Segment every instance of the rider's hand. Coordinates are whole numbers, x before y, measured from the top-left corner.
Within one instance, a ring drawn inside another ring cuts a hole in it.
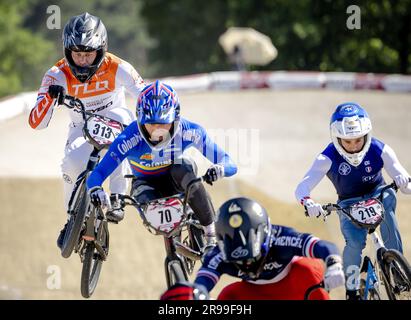
[[[96,187],[89,190],[90,194],[91,203],[95,206],[100,206],[103,208],[107,207],[109,208],[111,207],[110,200],[110,199],[106,192],[100,187]]]
[[[317,203],[315,203],[312,199],[308,198],[304,200],[303,204],[305,208],[306,212],[306,216],[307,215],[310,217],[317,217],[317,218],[324,215],[325,212],[324,211],[322,208],[321,204]]]
[[[408,185],[409,181],[409,177],[402,175],[398,175],[394,177],[394,181],[398,188],[401,189],[405,189]]]
[[[224,168],[222,165],[214,164],[208,169],[205,175],[205,182],[211,185],[212,185],[212,182],[214,182],[223,177],[224,177]]]
[[[340,256],[336,255],[330,255],[326,260],[326,268],[324,278],[324,288],[329,291],[336,288],[344,285],[345,283],[345,278],[342,265],[341,262],[342,260]]]
[[[48,91],[49,94],[51,98],[56,99],[54,98],[58,99],[58,103],[59,105],[64,103],[65,95],[65,88],[59,85],[50,85]]]

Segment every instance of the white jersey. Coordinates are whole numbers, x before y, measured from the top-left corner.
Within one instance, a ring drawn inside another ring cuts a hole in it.
[[[39,90],[37,101],[30,114],[29,121],[30,126],[35,129],[43,129],[47,127],[52,116],[53,110],[53,106],[57,103],[48,94],[48,89],[50,85],[59,85],[65,88],[67,94],[81,99],[85,106],[87,111],[110,117],[127,124],[135,119],[134,113],[126,107],[124,88],[136,99],[145,85],[143,79],[131,65],[112,54],[107,53],[101,66],[89,81],[83,83],[77,80],[72,73],[65,59],[62,59],[46,72]],[[80,113],[75,110],[69,110],[72,123],[76,124],[82,122],[82,117]]]

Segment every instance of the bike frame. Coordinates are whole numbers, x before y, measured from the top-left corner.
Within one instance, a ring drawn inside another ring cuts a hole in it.
[[[100,152],[104,149],[108,148],[109,145],[99,145],[91,136],[87,129],[87,122],[90,117],[99,117],[109,119],[109,118],[91,113],[85,110],[85,106],[81,100],[72,96],[66,95],[64,98],[70,102],[63,105],[70,109],[76,108],[80,110],[84,122],[83,129],[83,134],[85,138],[93,147],[93,149],[90,155],[85,169],[78,177],[69,202],[69,209],[75,201],[74,197],[77,193],[77,189],[79,188],[83,181],[85,182],[90,174],[96,167],[100,160]],[[98,228],[95,222],[100,220],[108,235],[108,229],[106,216],[102,210],[95,207],[91,212],[91,213],[86,222],[86,230],[82,237],[85,242],[94,242],[96,248],[101,255],[101,256],[105,261],[107,256],[101,244],[96,239],[96,233],[95,229]],[[81,253],[80,246],[80,240],[79,244],[75,247],[75,251]],[[127,125],[121,124],[124,129]]]
[[[323,206],[323,209],[327,212],[324,216],[324,220],[333,211],[339,211],[346,215],[353,223],[360,227],[364,229],[369,229],[368,234],[372,241],[374,249],[375,255],[375,264],[372,264],[371,260],[368,256],[364,255],[363,263],[367,263],[367,267],[360,269],[367,272],[365,288],[364,289],[364,299],[368,298],[369,291],[372,289],[378,289],[382,279],[380,279],[382,273],[383,278],[385,276],[383,272],[378,272],[381,267],[383,256],[384,251],[387,250],[381,237],[377,231],[383,219],[377,224],[373,227],[368,228],[360,225],[354,220],[350,214],[346,212],[346,208],[343,208],[336,204],[328,204]],[[380,190],[380,195],[377,197],[372,197],[381,201],[384,193],[387,189],[391,188],[397,191],[398,189],[394,182],[388,185],[387,185]]]
[[[201,224],[196,220],[192,219],[189,211],[191,209],[188,204],[189,195],[192,187],[195,183],[203,181],[205,177],[200,177],[195,179],[189,183],[182,202],[183,206],[183,217],[180,224],[174,229],[169,232],[164,232],[157,230],[153,230],[149,224],[145,216],[145,209],[146,203],[138,203],[135,199],[130,196],[124,196],[123,199],[122,207],[130,205],[137,209],[145,227],[152,233],[156,235],[163,235],[166,254],[164,264],[167,282],[169,282],[169,274],[168,272],[170,263],[177,260],[183,267],[185,262],[183,256],[193,260],[197,260],[201,258],[201,253],[195,251],[183,244],[180,239],[183,228],[187,226],[192,225],[198,228],[201,228]],[[186,268],[182,268],[186,278],[188,278],[188,276]],[[125,178],[136,178],[132,175],[126,175]],[[124,200],[130,200],[130,203],[124,201]],[[178,195],[171,197],[177,197],[182,198]]]

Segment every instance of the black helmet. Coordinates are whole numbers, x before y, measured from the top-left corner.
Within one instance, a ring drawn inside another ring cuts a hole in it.
[[[102,21],[97,17],[86,12],[80,15],[72,17],[67,23],[64,28],[63,35],[63,40],[64,54],[67,62],[74,76],[81,82],[86,82],[93,76],[103,62],[105,54],[107,50],[107,34],[106,29]],[[73,61],[71,53],[73,51],[80,51],[85,52],[97,50],[97,55],[93,63],[89,66],[84,67],[78,66]]]
[[[257,202],[247,198],[241,197],[239,198],[234,198],[225,202],[219,209],[217,213],[216,228],[216,234],[219,248],[222,253],[224,261],[233,263],[243,272],[254,278],[258,277],[262,270],[265,259],[269,249],[271,226],[266,210]]]

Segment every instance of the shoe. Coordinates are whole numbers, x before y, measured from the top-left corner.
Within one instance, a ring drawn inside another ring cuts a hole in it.
[[[120,222],[124,217],[124,211],[122,207],[121,199],[121,195],[119,194],[111,194],[110,199],[112,210],[107,212],[106,214],[107,220],[111,222],[116,223]]]
[[[352,300],[350,301],[358,300],[362,300],[362,299],[361,295],[360,295],[358,290],[346,290],[346,300]]]
[[[57,245],[60,250],[62,249],[64,239],[67,228],[68,223],[67,221],[63,228],[60,232],[60,233],[57,240]]]

